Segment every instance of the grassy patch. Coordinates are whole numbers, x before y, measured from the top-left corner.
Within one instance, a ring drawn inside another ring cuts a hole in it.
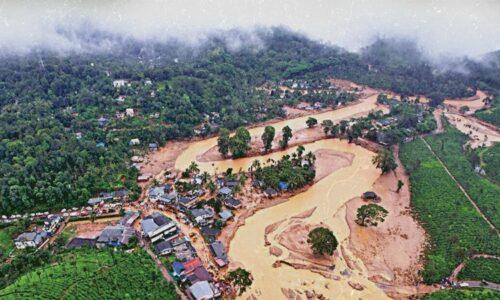
[[[11,226],[7,226],[9,227],[0,228],[0,249],[1,253],[0,257],[6,257],[13,249],[14,251],[14,243],[12,239],[12,233],[13,227]]]
[[[481,253],[500,254],[500,245],[499,240],[472,205],[466,198],[438,161],[426,146],[422,140],[418,139],[402,145],[400,155],[402,162],[410,176],[412,199],[412,205],[417,214],[419,219],[429,236],[430,244],[426,254],[426,262],[422,275],[425,282],[430,283],[438,282],[451,274],[452,270],[461,262],[472,254]]]
[[[487,178],[498,185],[500,182],[500,144],[496,142],[496,144],[490,147],[483,149],[480,156],[481,157],[482,167],[485,170]]]
[[[13,283],[0,292],[0,299],[178,299],[172,284],[166,282],[153,262],[145,252],[137,249],[132,253],[104,251],[88,249],[69,252],[58,256],[53,264],[38,268],[20,277]]]
[[[461,280],[475,280],[480,279],[496,283],[500,283],[500,260],[487,258],[475,258],[467,262],[463,270],[459,273],[458,278]]]
[[[484,121],[488,122],[497,126],[500,126],[500,98],[496,98],[492,104],[490,108],[484,109],[479,110],[475,112],[475,117],[476,117]]]

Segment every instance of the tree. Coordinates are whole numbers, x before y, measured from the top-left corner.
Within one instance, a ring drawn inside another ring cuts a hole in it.
[[[249,144],[251,140],[251,137],[249,131],[244,127],[238,127],[236,131],[234,136],[230,138],[230,140],[229,147],[232,154],[233,158],[240,158],[245,156],[247,151],[251,149]]]
[[[323,227],[318,227],[309,232],[307,242],[310,244],[314,254],[318,254],[322,255],[324,254],[333,255],[334,252],[338,245],[338,243],[332,231],[327,228]]]
[[[385,174],[396,169],[397,167],[392,151],[391,151],[387,149],[384,149],[378,153],[372,160],[372,163],[376,165],[376,167],[381,169],[382,170],[382,174]]]
[[[378,222],[383,222],[388,213],[382,206],[375,204],[368,204],[360,207],[357,211],[357,216],[356,223],[362,226],[377,226]]]
[[[264,130],[264,132],[261,137],[262,141],[263,142],[265,151],[268,152],[272,147],[272,143],[275,136],[275,128],[272,126],[266,126]]]
[[[322,128],[323,126],[323,131],[327,136],[329,132],[330,132],[334,125],[332,120],[324,120],[321,124]]]
[[[253,279],[250,272],[242,268],[237,269],[229,272],[227,279],[227,280],[233,284],[233,286],[239,290],[239,295],[240,295],[245,292],[247,288],[251,286]]]
[[[469,106],[462,106],[459,108],[459,112],[462,114],[464,114],[469,111],[470,111],[470,110]]]
[[[282,139],[280,142],[281,147],[284,149],[287,147],[288,147],[288,143],[291,138],[292,138],[293,134],[292,135],[292,130],[289,126],[285,126],[282,130]]]
[[[189,166],[188,168],[189,172],[189,173],[193,173],[197,174],[200,170],[198,164],[196,162],[192,161]]]
[[[229,136],[230,134],[229,130],[225,128],[221,128],[219,132],[218,145],[218,151],[223,155],[221,156],[226,157],[229,152],[230,138]]]
[[[399,193],[401,189],[404,185],[403,181],[399,180],[398,180],[397,184],[397,188],[396,192]]]
[[[317,125],[318,123],[317,119],[312,117],[309,117],[306,121],[307,126],[310,128],[311,128]]]

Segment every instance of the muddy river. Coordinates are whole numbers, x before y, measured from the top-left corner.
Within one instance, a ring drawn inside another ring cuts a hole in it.
[[[290,288],[302,291],[307,290],[322,294],[330,299],[384,299],[388,297],[376,285],[367,279],[367,273],[361,261],[355,258],[353,254],[347,251],[351,259],[355,261],[361,270],[352,272],[348,279],[339,273],[347,268],[343,257],[336,258],[334,274],[340,277],[340,280],[329,279],[307,270],[300,270],[284,265],[274,269],[272,265],[277,259],[269,254],[269,247],[264,246],[264,232],[266,226],[291,217],[312,208],[317,207],[313,214],[301,221],[310,224],[324,224],[332,229],[340,244],[347,248],[348,243],[349,229],[345,219],[345,202],[372,188],[373,183],[379,176],[380,172],[370,163],[374,153],[359,146],[335,139],[327,139],[305,145],[306,151],[315,151],[319,149],[328,149],[353,154],[354,158],[351,165],[340,169],[319,181],[306,191],[293,197],[286,202],[260,211],[247,219],[245,225],[239,228],[230,245],[229,255],[232,261],[239,262],[252,273],[254,280],[252,287],[241,298],[245,299],[252,294],[259,299],[286,299],[280,288]],[[296,149],[292,148],[287,150],[257,157],[213,162],[198,162],[200,170],[211,173],[224,171],[230,167],[237,171],[241,168],[246,171],[254,159],[258,159],[264,162],[269,158],[278,159],[285,153],[291,153]],[[378,109],[376,102],[376,94],[364,99],[359,103],[346,108],[313,115],[320,122],[325,119],[340,120],[367,113],[373,109]],[[216,145],[217,139],[213,138],[193,143],[177,158],[175,165],[176,169],[184,169],[193,161],[197,161],[196,157]],[[287,125],[294,130],[305,128],[305,121],[308,116],[272,124],[278,130]],[[283,257],[287,257],[287,250],[274,241],[274,236],[290,224],[284,221],[277,230],[268,236],[272,245],[283,250]],[[357,291],[349,286],[348,281],[364,285],[364,291]],[[251,136],[261,136],[264,127],[250,129]]]

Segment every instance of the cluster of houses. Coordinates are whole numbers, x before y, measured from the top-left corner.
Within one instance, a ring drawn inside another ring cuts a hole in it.
[[[99,248],[110,247],[120,247],[129,245],[131,238],[136,235],[132,224],[140,217],[140,213],[129,211],[119,220],[117,224],[106,226],[98,237],[92,238],[74,237],[66,246],[66,248],[71,249],[85,247],[95,247]]]
[[[125,188],[119,190],[110,192],[102,192],[97,195],[97,197],[90,198],[87,202],[89,206],[97,206],[101,204],[119,201],[127,201],[129,198],[129,190]]]
[[[37,248],[41,246],[44,242],[54,234],[60,226],[63,220],[61,216],[52,216],[46,219],[44,222],[43,228],[21,233],[14,241],[14,243],[17,249],[33,248]]]

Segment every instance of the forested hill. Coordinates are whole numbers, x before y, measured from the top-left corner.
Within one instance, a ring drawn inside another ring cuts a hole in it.
[[[428,64],[415,47],[410,60],[399,44],[377,42],[357,55],[338,48],[312,41],[301,35],[279,28],[246,33],[235,31],[215,35],[195,47],[178,41],[164,43],[142,42],[114,37],[88,34],[83,37],[88,41],[114,38],[115,46],[93,52],[59,54],[39,48],[24,56],[2,55],[0,66],[0,213],[7,214],[84,205],[88,198],[99,192],[126,187],[134,191],[136,196],[139,191],[135,181],[138,172],[129,166],[129,158],[136,151],[144,151],[149,143],[163,144],[169,140],[193,136],[195,128],[204,134],[215,133],[219,126],[231,128],[283,115],[282,105],[288,100],[255,91],[255,87],[267,81],[278,81],[282,79],[303,78],[313,82],[320,82],[329,77],[345,78],[375,87],[385,88],[409,95],[420,94],[431,96],[437,104],[444,97],[470,96],[477,87],[493,91],[500,88],[498,68],[491,68],[484,64],[466,61],[469,73],[444,72]],[[126,79],[126,85],[118,88],[113,86],[113,80]],[[133,147],[129,146],[129,140],[139,138],[142,144]],[[133,117],[124,117],[127,108],[134,109]]]

